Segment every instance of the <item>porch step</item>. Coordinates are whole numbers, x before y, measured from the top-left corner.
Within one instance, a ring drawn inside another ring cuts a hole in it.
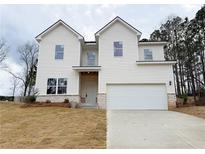
[[[95,105],[96,104],[92,104],[82,103],[81,105],[80,103],[80,108],[88,108],[97,109],[97,104]]]

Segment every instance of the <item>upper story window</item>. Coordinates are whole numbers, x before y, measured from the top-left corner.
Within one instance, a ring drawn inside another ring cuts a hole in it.
[[[66,94],[67,90],[67,78],[58,78],[58,94]]]
[[[63,59],[64,55],[64,45],[56,45],[55,48],[55,59]]]
[[[153,60],[153,58],[152,51],[149,49],[144,49],[144,60]]]
[[[95,52],[88,52],[87,55],[87,65],[92,65],[90,66],[95,65],[96,57],[96,56]]]
[[[121,41],[117,41],[113,43],[114,47],[114,55],[115,57],[122,56],[123,56],[123,42]]]
[[[47,83],[47,94],[56,94],[56,85],[57,81],[56,78],[48,78]]]

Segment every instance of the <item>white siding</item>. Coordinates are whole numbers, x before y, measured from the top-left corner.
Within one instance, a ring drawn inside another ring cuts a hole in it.
[[[70,31],[63,26],[61,25],[57,27],[52,31],[43,37],[41,42],[40,43],[39,59],[38,64],[37,76],[36,83],[36,87],[39,91],[40,96],[41,95],[45,95],[46,94],[47,86],[47,79],[50,78],[59,78],[61,77],[68,78],[67,93],[69,95],[75,95],[79,94],[79,74],[76,72],[72,70],[72,66],[79,66],[80,62],[80,52],[81,48],[80,43],[78,39],[75,35],[75,34]],[[62,60],[55,60],[55,45],[64,45],[64,59]]]
[[[148,45],[139,45],[139,61],[143,61],[144,59],[144,49],[150,49],[152,51],[153,59],[154,60],[165,60],[164,56],[164,52],[163,45],[156,45],[158,44],[154,45],[149,44],[151,45],[146,44]]]
[[[137,65],[136,62],[139,58],[138,57],[138,42],[136,34],[135,34],[123,25],[117,22],[99,36],[99,66],[102,66],[101,71],[99,71],[99,82],[98,93],[106,93],[106,84],[109,83],[166,83],[167,93],[174,93],[172,66],[170,65],[146,65],[148,66]],[[123,57],[114,57],[113,44],[114,41],[123,41]],[[169,87],[169,81],[172,81],[172,85]]]

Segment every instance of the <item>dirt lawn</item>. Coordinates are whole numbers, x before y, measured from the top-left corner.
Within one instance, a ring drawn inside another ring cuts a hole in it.
[[[36,107],[20,108],[20,106],[16,104],[6,104],[0,103],[0,148],[106,148],[106,110],[88,109],[72,109],[60,107]]]
[[[191,106],[189,107],[183,107],[171,109],[173,111],[181,112],[184,113],[196,116],[202,118],[204,118],[205,120],[205,106]]]

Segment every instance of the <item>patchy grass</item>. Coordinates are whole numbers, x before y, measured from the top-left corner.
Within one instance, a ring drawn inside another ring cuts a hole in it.
[[[172,109],[170,110],[184,113],[196,116],[202,118],[204,118],[205,120],[205,106],[190,106],[188,107],[181,107]]]
[[[20,108],[20,105],[16,104],[6,104],[0,103],[0,148],[106,148],[106,111],[97,109],[74,109],[58,107],[36,107]]]

